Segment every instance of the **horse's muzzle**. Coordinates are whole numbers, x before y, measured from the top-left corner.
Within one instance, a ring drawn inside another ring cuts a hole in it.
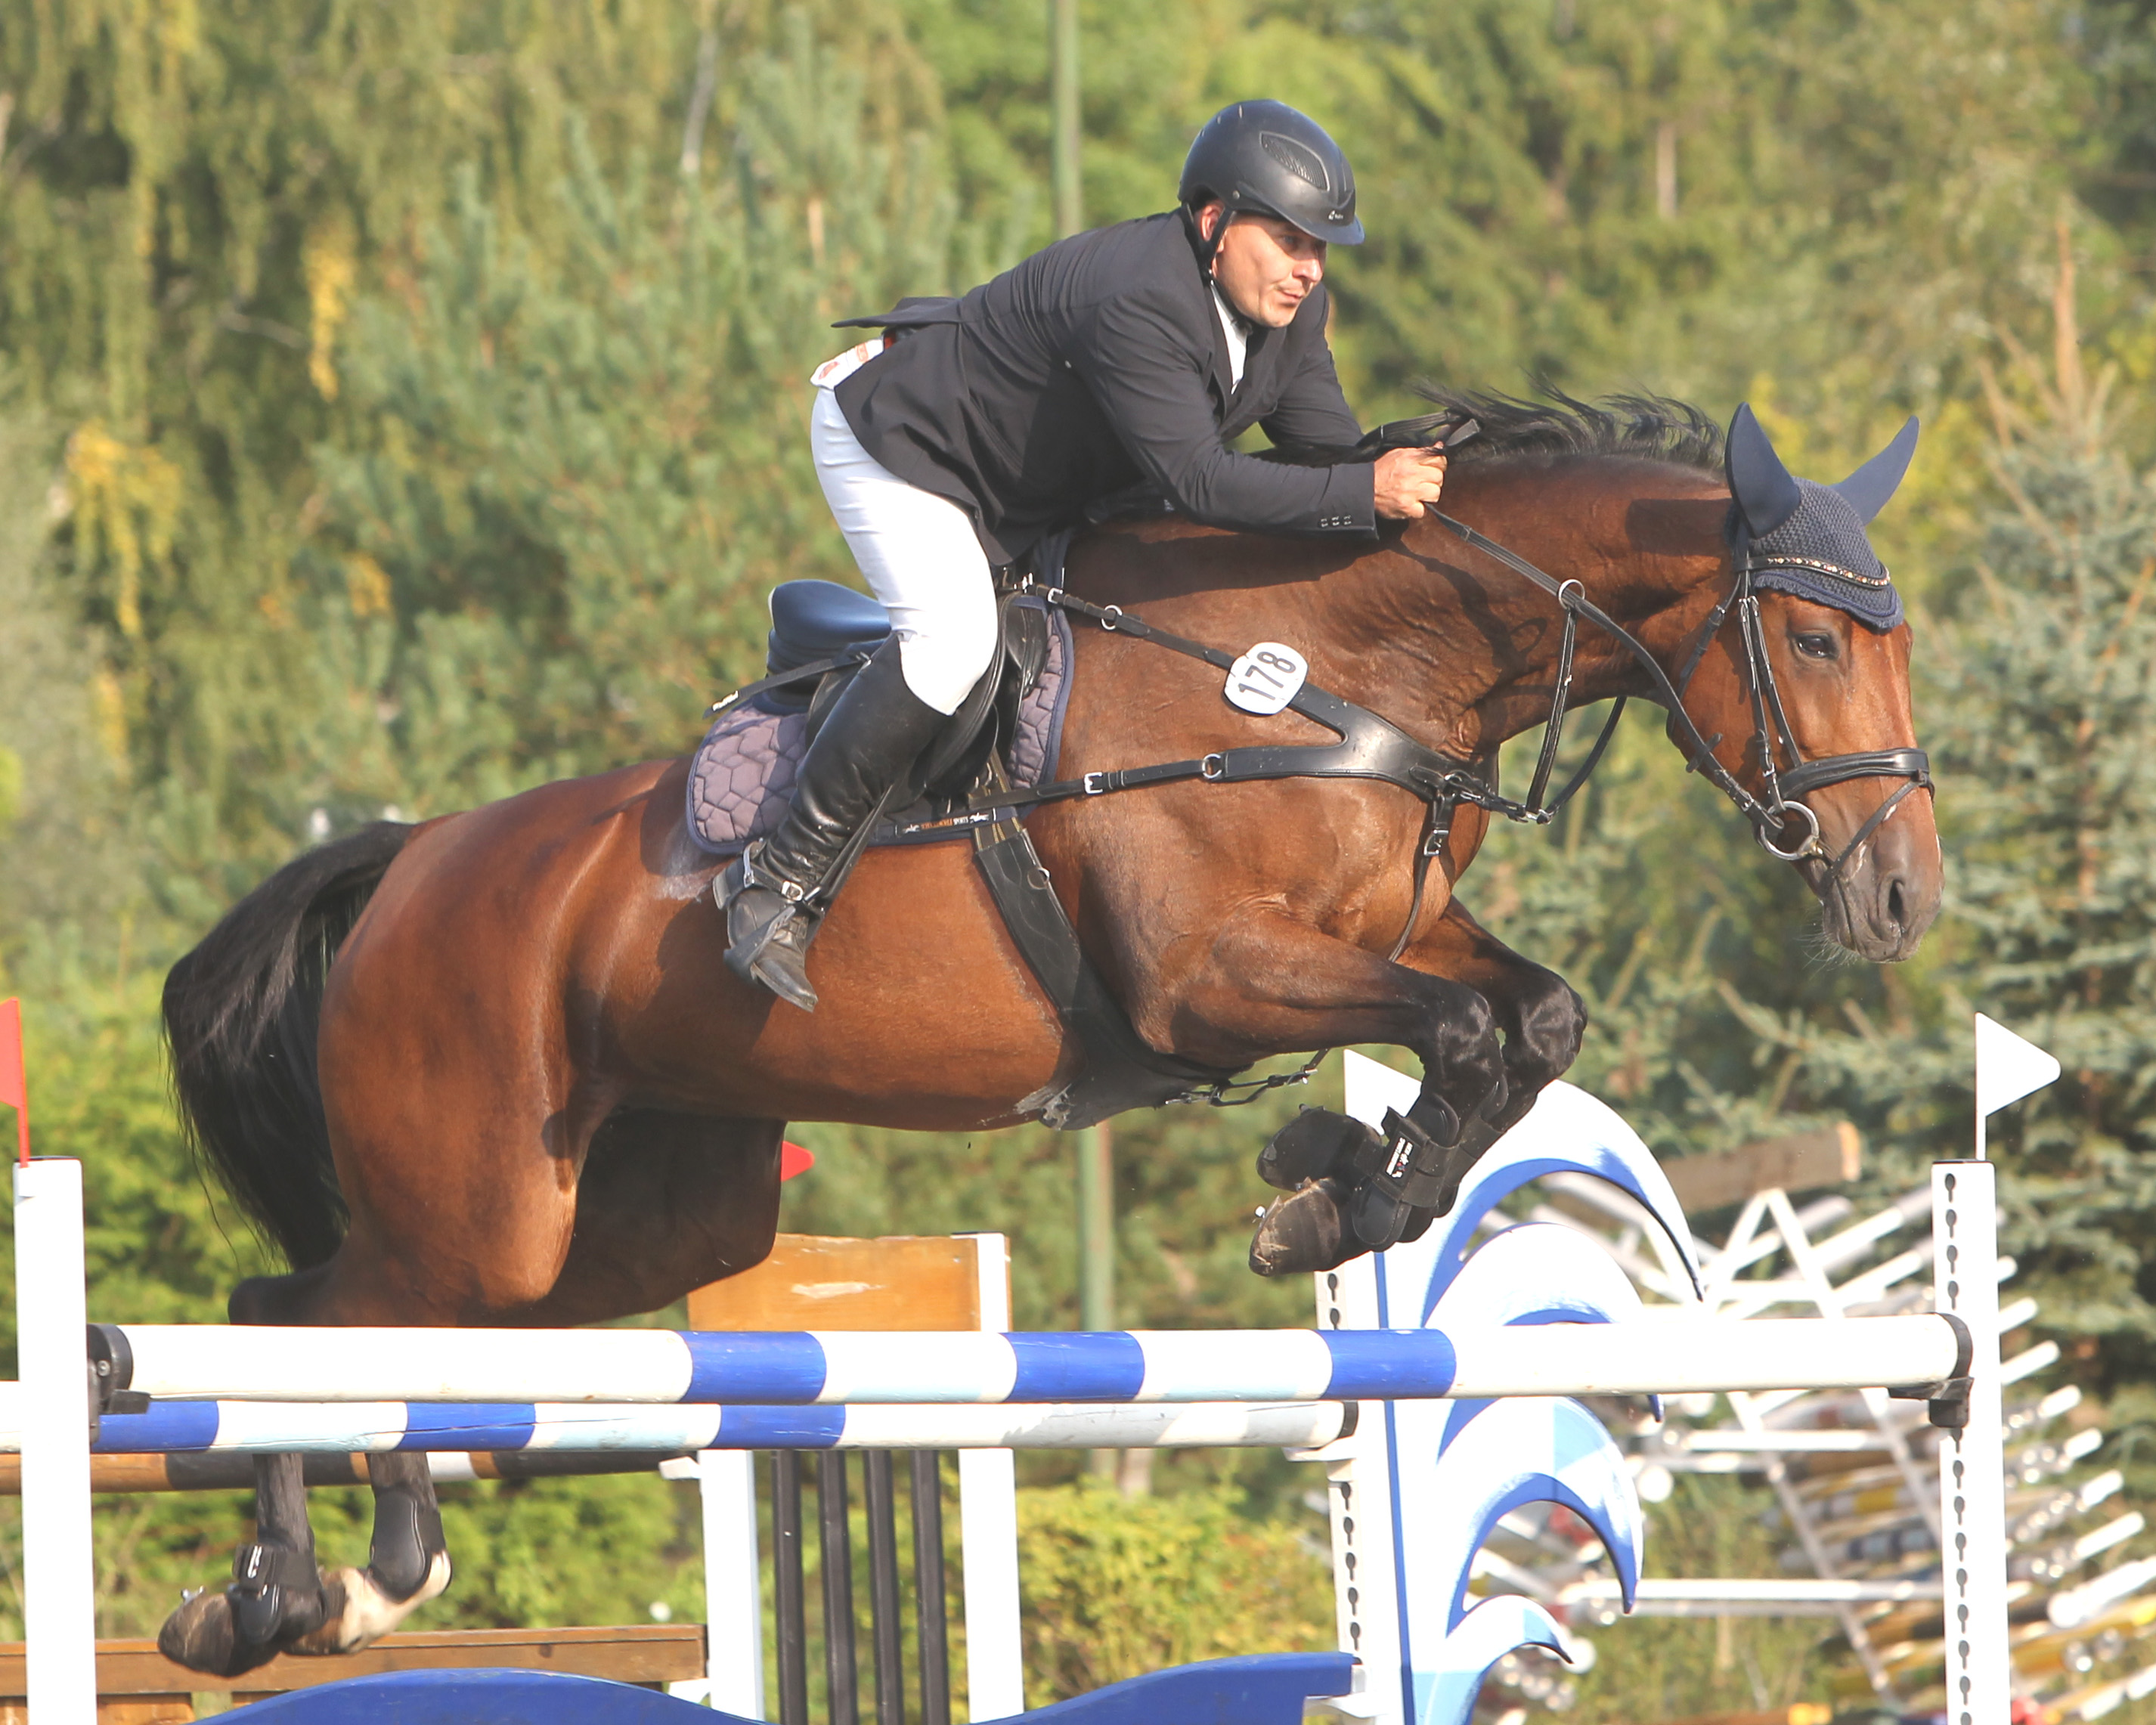
[[[1861,957],[1874,963],[1897,963],[1912,957],[1938,915],[1943,896],[1943,876],[1935,836],[1929,826],[1903,831],[1890,822],[1836,870],[1817,860],[1807,865],[1807,872],[1823,905],[1826,932],[1839,944]]]

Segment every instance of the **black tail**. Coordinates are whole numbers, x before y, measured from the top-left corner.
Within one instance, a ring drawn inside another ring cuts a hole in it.
[[[317,1075],[316,1034],[325,978],[333,955],[414,829],[407,824],[381,821],[297,858],[247,895],[168,975],[162,999],[179,1109],[192,1145],[250,1217],[275,1240],[295,1270],[329,1259],[342,1239],[348,1216],[336,1179]]]

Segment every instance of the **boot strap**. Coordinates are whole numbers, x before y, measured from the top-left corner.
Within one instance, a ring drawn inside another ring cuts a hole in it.
[[[1388,1110],[1383,1123],[1383,1137],[1372,1180],[1404,1208],[1428,1207],[1439,1202],[1448,1151],[1410,1119],[1394,1110]]]
[[[302,1589],[314,1587],[318,1582],[318,1568],[312,1555],[284,1545],[243,1544],[235,1550],[233,1563],[234,1579],[246,1592],[261,1592],[273,1587]]]
[[[762,887],[775,891],[790,905],[803,906],[812,896],[809,891],[772,872],[759,870],[756,865],[762,846],[762,840],[758,839],[744,849],[740,856],[743,887]]]

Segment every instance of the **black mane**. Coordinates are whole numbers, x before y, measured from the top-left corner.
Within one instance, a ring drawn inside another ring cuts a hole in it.
[[[1496,393],[1458,391],[1425,386],[1417,391],[1440,410],[1440,422],[1474,418],[1481,431],[1454,452],[1454,460],[1466,463],[1535,455],[1620,456],[1674,463],[1721,477],[1723,469],[1723,431],[1718,424],[1690,403],[1651,394],[1621,393],[1587,403],[1544,386],[1545,399],[1530,400]]]

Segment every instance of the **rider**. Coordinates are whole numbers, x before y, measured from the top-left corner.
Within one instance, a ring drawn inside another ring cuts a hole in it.
[[[803,963],[855,835],[872,822],[993,660],[998,627],[992,565],[1013,563],[1042,535],[1077,521],[1087,505],[1142,482],[1194,521],[1247,531],[1368,536],[1380,516],[1416,519],[1440,497],[1445,459],[1438,450],[1394,449],[1373,462],[1315,468],[1261,461],[1229,447],[1255,423],[1276,443],[1350,445],[1361,432],[1344,399],[1327,341],[1329,297],[1322,284],[1329,244],[1360,244],[1353,173],[1342,152],[1317,123],[1276,101],[1243,101],[1220,110],[1198,134],[1183,169],[1177,209],[1063,239],[959,300],[914,300],[854,325],[886,331],[819,368],[810,437],[822,489],[869,586],[890,611],[893,632],[836,701],[800,765],[790,811],[776,830],[750,845],[719,881],[733,970],[807,1011],[817,1004]]]

